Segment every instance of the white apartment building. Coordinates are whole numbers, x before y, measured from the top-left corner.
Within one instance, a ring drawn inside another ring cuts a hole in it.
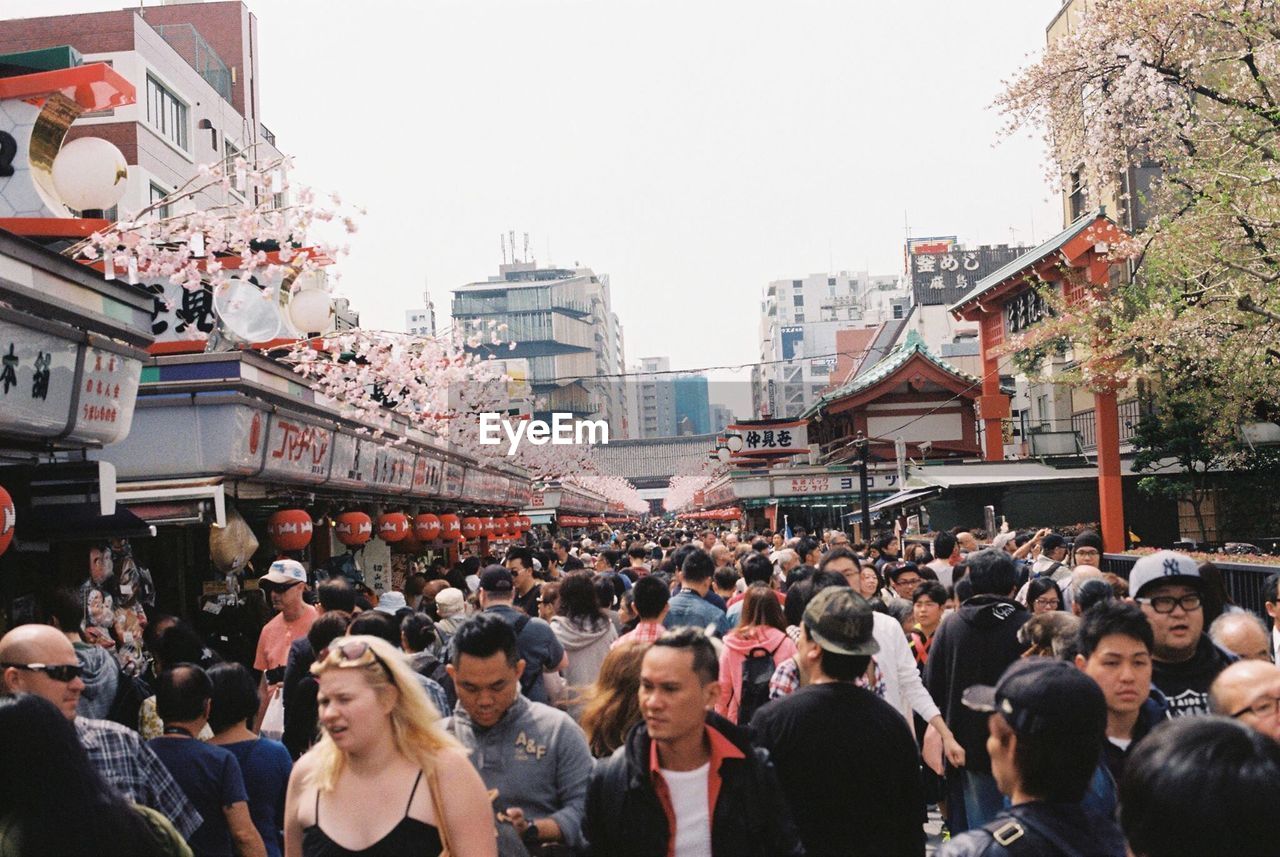
[[[827,387],[837,362],[836,331],[854,328],[877,327],[886,322],[904,319],[911,310],[911,293],[899,275],[872,275],[866,272],[813,273],[802,279],[775,280],[766,287],[761,306],[760,336],[760,365],[753,370],[753,404],[756,416],[792,417],[804,411]]]
[[[632,365],[628,382],[628,393],[633,403],[633,438],[644,439],[677,436],[677,424],[674,374],[658,374],[669,373],[671,368],[669,357],[642,357],[640,362]]]

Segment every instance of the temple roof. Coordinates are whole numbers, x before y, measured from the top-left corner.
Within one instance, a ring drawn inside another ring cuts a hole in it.
[[[1100,218],[1106,219],[1105,208],[1098,208],[1083,215],[1057,234],[1036,247],[1017,257],[978,282],[967,294],[948,308],[951,313],[955,314],[964,306],[983,296],[987,291],[999,285],[1021,271],[1034,265],[1057,250],[1090,227]]]
[[[981,384],[980,380],[939,357],[933,355],[918,332],[913,328],[888,354],[870,369],[829,393],[825,394],[801,415],[802,419],[810,418],[831,402],[851,396],[882,383],[908,363],[917,354],[943,371],[977,388]]]

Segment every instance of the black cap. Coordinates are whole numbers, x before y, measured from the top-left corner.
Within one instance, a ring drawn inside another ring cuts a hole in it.
[[[484,568],[480,575],[480,589],[489,592],[511,592],[514,588],[512,575],[508,569],[499,565],[491,565]]]
[[[1101,737],[1105,732],[1107,713],[1105,698],[1099,686],[1083,672],[1065,662],[1047,658],[1023,658],[1009,666],[994,687],[982,685],[969,686],[962,694],[964,706],[976,711],[1000,712],[1016,733],[1023,735],[1055,734],[1064,736]]]

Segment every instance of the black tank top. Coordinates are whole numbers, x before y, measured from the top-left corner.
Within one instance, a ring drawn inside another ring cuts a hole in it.
[[[436,827],[408,816],[423,773],[419,771],[407,804],[404,817],[385,835],[367,848],[357,851],[346,849],[335,842],[320,828],[319,803],[320,793],[317,789],[315,824],[304,829],[302,847],[303,857],[353,857],[360,854],[369,857],[401,857],[408,854],[417,857],[433,857],[441,851],[443,846]]]

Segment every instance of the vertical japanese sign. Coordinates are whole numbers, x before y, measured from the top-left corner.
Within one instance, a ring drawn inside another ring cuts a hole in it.
[[[69,435],[69,439],[109,444],[124,438],[130,429],[141,373],[141,362],[93,347],[87,346],[74,431]]]

